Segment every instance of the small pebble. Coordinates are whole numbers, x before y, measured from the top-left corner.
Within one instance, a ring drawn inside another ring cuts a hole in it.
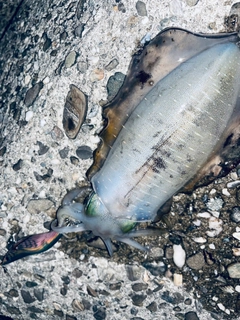
[[[233,189],[239,186],[240,184],[240,180],[236,180],[231,182],[230,181],[227,185],[227,188],[232,189]]]
[[[72,67],[74,64],[76,60],[76,57],[77,55],[75,51],[72,51],[66,56],[65,61],[65,67],[68,68]]]
[[[84,310],[84,306],[80,300],[76,299],[75,298],[72,302],[72,304],[71,304],[73,308],[76,312],[82,311]]]
[[[182,286],[183,282],[183,278],[182,274],[180,274],[174,273],[173,277],[173,281],[175,286]]]
[[[115,96],[118,92],[123,83],[124,79],[125,79],[125,75],[120,72],[116,72],[115,74],[108,79],[107,85],[108,99],[109,101],[115,97]]]
[[[19,159],[17,163],[15,163],[12,167],[14,171],[16,171],[20,170],[23,166],[23,160],[21,159]]]
[[[35,288],[34,291],[34,295],[37,299],[39,301],[43,301],[44,299],[44,289],[39,289]]]
[[[188,311],[185,315],[185,319],[183,320],[199,320],[199,318],[195,312],[191,311],[189,313]]]
[[[27,111],[26,113],[25,120],[28,122],[32,119],[33,115],[33,111]]]
[[[238,206],[236,206],[232,208],[232,211],[230,215],[230,219],[235,222],[238,223],[240,222],[240,207]]]
[[[109,62],[105,67],[106,70],[109,71],[114,70],[112,69],[116,68],[119,63],[117,59],[115,58]]]
[[[69,151],[69,147],[66,147],[61,150],[59,150],[59,154],[61,158],[62,159],[66,159],[68,155]]]
[[[138,306],[142,306],[144,301],[147,297],[147,295],[141,294],[133,294],[132,297],[132,301],[133,305]]]
[[[235,291],[240,293],[240,285],[238,285],[235,287]]]
[[[240,248],[232,248],[233,254],[235,256],[240,256]]]
[[[104,70],[102,69],[94,69],[92,73],[90,75],[90,79],[92,82],[97,81],[99,81],[103,79],[104,77]]]
[[[225,308],[222,303],[218,303],[217,305],[220,310],[225,311]]]
[[[228,274],[229,272],[229,277],[231,278],[240,279],[240,263],[234,263],[230,265],[227,268]]]
[[[192,238],[193,241],[197,243],[206,243],[207,241],[205,238],[201,237],[195,237],[197,238]]]
[[[188,298],[183,302],[187,305],[191,305],[192,304],[192,300],[189,298]]]
[[[122,285],[122,283],[120,282],[116,282],[118,283],[110,283],[109,285],[109,289],[112,290],[120,290]]]
[[[75,29],[74,32],[75,36],[81,38],[84,30],[85,25],[84,23],[80,23]]]
[[[88,146],[81,146],[77,148],[76,152],[77,156],[81,159],[85,159],[83,160],[91,158],[93,154],[92,149]]]
[[[234,238],[240,241],[240,232],[234,232],[232,235]]]
[[[237,180],[238,178],[237,172],[234,172],[234,171],[230,173],[230,176],[232,180]]]
[[[190,6],[195,6],[198,2],[200,0],[186,0],[187,5]]]
[[[168,259],[172,259],[173,257],[173,247],[171,246],[167,246],[165,250],[165,257]]]
[[[7,232],[6,231],[5,229],[0,229],[0,236],[5,236]]]
[[[176,266],[180,268],[182,268],[184,266],[186,258],[186,253],[184,249],[182,248],[181,244],[178,245],[174,244],[173,247],[173,260]]]
[[[205,261],[204,256],[202,252],[198,252],[200,253],[195,254],[188,258],[186,262],[189,267],[195,270],[200,270],[205,265]]]
[[[27,107],[31,106],[34,102],[37,97],[38,97],[39,93],[43,87],[43,82],[38,82],[40,83],[37,83],[32,87],[28,90],[25,96],[24,102],[26,106]]]
[[[210,231],[207,231],[206,234],[210,237],[214,237],[218,235],[222,231],[222,227],[223,221],[220,219],[213,217],[212,216],[209,220],[209,228],[213,230]]]
[[[139,16],[147,16],[146,4],[142,1],[137,1],[136,5],[136,9]]]
[[[58,126],[54,126],[52,130],[51,131],[51,135],[52,139],[57,141],[61,140],[64,136],[63,132],[62,131]]]
[[[207,208],[212,211],[219,211],[221,208],[222,210],[222,208],[224,201],[220,198],[214,197],[216,198],[213,198],[209,199],[209,200],[206,204]]]
[[[45,34],[45,41],[43,45],[43,51],[45,52],[51,47],[52,43],[51,39]]]
[[[213,250],[215,250],[215,245],[213,244],[209,244],[209,248]]]
[[[30,212],[32,214],[39,214],[41,212],[47,211],[49,209],[54,206],[54,204],[51,200],[45,199],[39,199],[35,200],[33,199],[29,201],[27,207],[28,212]]]
[[[223,188],[222,190],[222,194],[228,197],[231,196],[231,195],[228,190],[227,188]]]
[[[25,85],[28,85],[31,79],[30,75],[28,73],[25,77]]]
[[[214,189],[211,189],[209,193],[210,195],[214,195],[217,191],[217,190],[213,188]]]
[[[198,227],[201,225],[201,221],[199,220],[195,220],[194,219],[193,224]]]
[[[140,291],[145,290],[149,287],[148,286],[146,283],[135,283],[132,285],[132,289],[136,292]]]
[[[44,78],[43,82],[44,84],[48,84],[50,82],[50,78],[47,76],[48,77]]]
[[[158,247],[155,247],[151,248],[151,253],[150,251],[151,257],[156,258],[162,257],[164,256],[164,252],[162,248]]]
[[[38,155],[43,155],[47,153],[49,149],[49,147],[45,145],[41,142],[39,141],[37,141],[37,145],[39,146]]]
[[[199,213],[198,212],[197,217],[206,218],[210,218],[211,216],[212,215],[208,212],[201,212],[203,213]]]
[[[158,307],[157,308],[157,303],[154,301],[147,306],[146,307],[149,311],[153,313],[156,312]]]
[[[23,299],[25,303],[29,304],[34,302],[36,300],[35,298],[31,296],[30,292],[29,292],[25,290],[21,290],[21,294]]]
[[[92,296],[93,297],[97,297],[98,295],[98,293],[92,288],[88,285],[87,286],[87,290],[88,294]]]

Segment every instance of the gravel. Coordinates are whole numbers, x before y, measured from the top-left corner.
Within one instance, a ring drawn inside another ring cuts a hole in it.
[[[2,105],[0,113],[0,256],[6,253],[9,240],[31,234],[45,232],[44,223],[53,219],[64,195],[76,186],[86,183],[85,174],[92,161],[92,152],[96,147],[99,140],[96,134],[102,126],[101,106],[116,94],[126,74],[132,54],[136,51],[142,39],[152,38],[163,28],[175,26],[202,33],[226,32],[224,21],[234,1],[203,1],[167,0],[160,1],[112,0],[47,1],[42,2],[26,0],[22,2],[16,16],[6,15],[6,6],[0,1],[1,16],[9,17],[1,31],[5,30],[0,43],[1,91],[0,97]],[[0,317],[4,315],[16,319],[124,319],[185,319],[189,320],[226,319],[238,319],[240,311],[239,286],[240,271],[238,258],[240,254],[239,239],[233,235],[240,232],[239,219],[240,193],[240,166],[226,177],[196,191],[191,195],[179,194],[175,195],[170,214],[156,225],[167,230],[161,237],[140,238],[140,243],[151,246],[152,250],[148,255],[123,244],[116,243],[113,258],[109,257],[106,251],[98,248],[100,240],[92,239],[90,233],[70,234],[45,253],[24,258],[1,269],[0,296]],[[69,88],[72,84],[79,88],[88,98],[88,111],[84,124],[75,139],[67,139],[62,124],[63,110]],[[176,260],[176,250],[180,249],[180,260]]]

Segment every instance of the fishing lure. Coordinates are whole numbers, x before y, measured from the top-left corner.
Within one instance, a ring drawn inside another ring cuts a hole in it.
[[[97,236],[101,236],[111,256],[112,251],[111,239],[123,242],[142,250],[148,250],[131,238],[154,233],[150,230],[135,230],[136,225],[140,222],[152,221],[156,218],[158,210],[169,199],[179,191],[190,191],[199,185],[210,182],[226,173],[239,163],[240,119],[240,50],[238,46],[239,39],[237,33],[209,35],[197,34],[178,28],[169,28],[161,32],[143,48],[141,52],[134,55],[130,65],[128,74],[122,87],[116,97],[104,109],[105,126],[100,135],[101,143],[94,154],[94,162],[87,174],[92,186],[92,194],[82,203],[72,201],[85,189],[75,189],[67,195],[57,213],[57,218],[52,224],[52,230],[58,234],[90,230]],[[17,250],[11,253],[9,262],[18,254]]]

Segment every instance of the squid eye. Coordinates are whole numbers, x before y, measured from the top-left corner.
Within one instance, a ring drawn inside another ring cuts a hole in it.
[[[70,222],[70,219],[69,218],[65,218],[64,220],[66,223]]]

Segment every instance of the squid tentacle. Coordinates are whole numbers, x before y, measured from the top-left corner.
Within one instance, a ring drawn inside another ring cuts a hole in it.
[[[86,186],[78,188],[76,188],[71,190],[66,194],[62,200],[62,206],[67,206],[72,204],[72,201],[79,197],[79,198],[83,199],[87,198],[85,197],[93,190],[90,187]]]

